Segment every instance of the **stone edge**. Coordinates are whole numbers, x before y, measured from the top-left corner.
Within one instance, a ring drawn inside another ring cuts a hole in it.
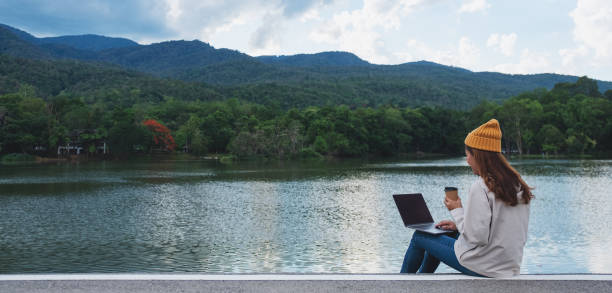
[[[394,274],[208,274],[188,273],[178,274],[174,273],[162,274],[146,274],[132,273],[118,274],[111,273],[107,274],[0,274],[0,281],[40,281],[63,280],[71,281],[74,280],[103,280],[107,281],[120,280],[138,280],[199,281],[306,281],[391,281],[399,280],[412,281],[436,281],[459,280],[539,280],[543,281],[574,280],[612,281],[612,274],[534,274],[522,275],[505,279],[494,279],[474,277],[458,274],[422,274],[416,275]]]

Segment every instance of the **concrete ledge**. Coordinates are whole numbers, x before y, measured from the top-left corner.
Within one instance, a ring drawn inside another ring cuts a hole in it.
[[[290,292],[294,293],[305,292],[460,292],[612,292],[612,275],[583,274],[563,275],[523,275],[507,279],[499,279],[479,278],[456,274],[432,274],[414,275],[392,274],[26,274],[0,275],[0,292]]]

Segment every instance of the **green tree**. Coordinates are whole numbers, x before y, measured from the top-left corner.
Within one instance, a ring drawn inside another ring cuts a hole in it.
[[[111,153],[118,157],[125,157],[134,150],[135,146],[140,145],[143,150],[149,149],[152,139],[148,132],[139,122],[135,121],[133,111],[117,108],[113,112],[112,117],[113,121],[113,125],[109,130],[108,135],[109,145],[109,149]]]
[[[187,122],[181,126],[177,132],[176,139],[178,145],[187,151],[197,155],[205,154],[207,151],[207,146],[208,140],[201,130],[202,120],[198,116],[192,114]]]
[[[548,153],[552,153],[557,154],[559,150],[563,149],[564,145],[564,136],[562,132],[558,128],[553,125],[549,124],[545,124],[540,129],[537,136],[543,152]]]
[[[612,101],[612,88],[611,90],[607,90],[604,94],[604,96],[608,101]]]
[[[0,128],[0,141],[3,151],[8,152],[13,152],[32,153],[35,146],[47,146],[49,134],[48,123],[49,117],[46,105],[43,99],[27,96],[34,93],[29,90],[24,90],[17,94],[11,94],[0,96],[0,113],[3,117],[3,124]]]
[[[318,135],[318,137],[317,135],[313,144],[313,147],[315,151],[321,154],[327,154],[328,150],[328,146],[326,141],[325,140],[322,136]]]
[[[226,152],[228,144],[235,134],[233,127],[233,123],[234,119],[231,115],[231,111],[225,108],[222,108],[210,114],[205,117],[202,123],[202,129],[209,139],[208,149],[213,152]]]
[[[508,99],[502,106],[500,110],[500,120],[502,131],[506,136],[506,142],[513,142],[519,154],[522,154],[526,146],[530,146],[534,145],[534,140],[533,132],[527,135],[524,135],[526,130],[538,127],[538,119],[542,118],[543,109],[542,105],[538,101],[528,97],[520,97]],[[505,147],[510,151],[510,146],[508,145]],[[525,142],[525,139],[529,139],[530,140]]]
[[[228,146],[228,151],[233,154],[239,157],[249,157],[261,154],[263,154],[263,150],[260,148],[265,147],[262,145],[262,141],[263,131],[258,131],[252,132],[242,131],[232,139]]]

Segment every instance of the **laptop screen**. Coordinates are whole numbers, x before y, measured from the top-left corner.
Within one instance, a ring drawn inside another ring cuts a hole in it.
[[[433,219],[427,207],[422,194],[397,194],[393,196],[405,226],[417,224],[432,223]]]

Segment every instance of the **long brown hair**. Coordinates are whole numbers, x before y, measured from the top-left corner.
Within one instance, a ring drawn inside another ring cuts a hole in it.
[[[510,206],[514,206],[518,204],[517,192],[522,190],[522,201],[527,205],[534,196],[531,192],[532,188],[528,186],[517,171],[512,167],[501,153],[486,151],[475,149],[465,146],[466,149],[472,156],[476,165],[478,175],[483,178],[486,185],[494,193],[496,197],[500,199]]]

